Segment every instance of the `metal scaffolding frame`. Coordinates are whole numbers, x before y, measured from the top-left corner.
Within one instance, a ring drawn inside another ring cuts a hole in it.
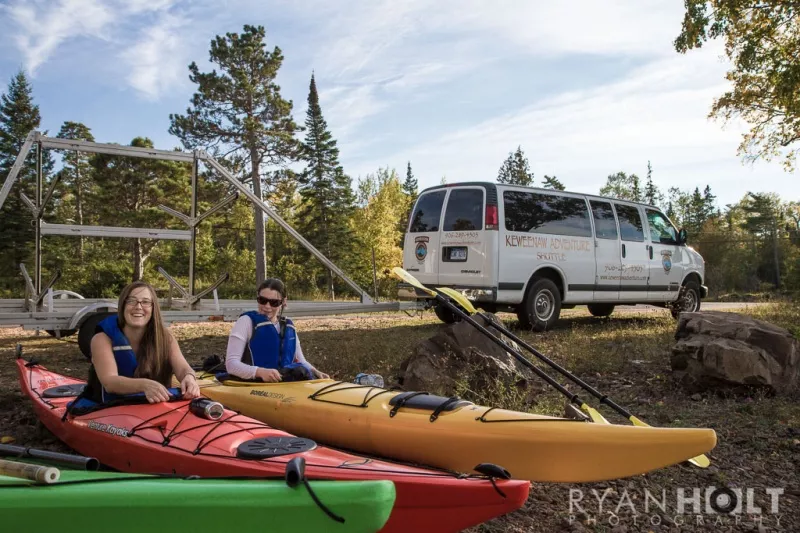
[[[204,150],[196,150],[190,153],[48,137],[37,131],[31,131],[26,138],[14,163],[0,190],[0,210],[3,205],[32,149],[36,149],[36,197],[33,201],[21,193],[21,199],[30,210],[35,222],[35,264],[32,278],[21,264],[26,283],[26,298],[22,300],[0,300],[0,325],[12,323],[43,330],[49,327],[76,328],[80,313],[75,311],[75,307],[115,307],[116,303],[106,300],[69,300],[53,299],[51,288],[59,276],[58,272],[46,286],[42,287],[41,236],[46,235],[62,235],[189,240],[189,289],[184,289],[167,273],[159,268],[159,272],[166,277],[172,289],[177,290],[181,297],[167,302],[181,307],[180,315],[172,317],[169,309],[165,310],[165,320],[175,321],[193,316],[199,319],[226,320],[254,306],[233,300],[217,300],[215,289],[229,277],[226,273],[211,286],[196,295],[195,278],[196,240],[197,226],[207,217],[225,207],[243,194],[255,206],[272,219],[329,269],[337,275],[360,296],[360,302],[292,302],[293,314],[313,315],[316,308],[320,314],[355,312],[387,311],[414,307],[413,303],[387,302],[376,304],[370,295],[298,232],[265,202],[259,198]],[[92,153],[191,163],[191,204],[189,216],[163,205],[157,206],[167,213],[183,221],[190,229],[180,230],[99,226],[45,223],[42,219],[46,206],[52,197],[58,178],[54,178],[43,198],[42,156],[45,149],[68,150]],[[198,174],[200,162],[219,174],[237,191],[226,197],[202,214],[197,213]],[[201,297],[214,291],[214,302],[202,301]],[[56,291],[63,294],[80,297],[70,291]],[[44,296],[48,293],[52,294],[46,301]],[[55,309],[61,305],[63,313]]]

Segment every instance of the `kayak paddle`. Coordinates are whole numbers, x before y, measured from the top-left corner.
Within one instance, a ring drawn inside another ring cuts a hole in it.
[[[395,267],[392,271],[397,277],[432,296],[450,310],[475,327],[494,342],[500,345],[525,366],[532,370],[582,409],[590,414],[593,421],[597,423],[609,423],[599,412],[582,402],[574,395],[542,371],[521,354],[493,335],[485,328],[479,324],[460,308],[439,293],[448,295],[470,313],[478,312],[467,298],[453,289],[447,288],[438,288],[434,291],[421,284],[417,279],[401,268]],[[600,403],[607,405],[630,421],[635,426],[646,427],[650,426],[574,375],[544,355],[504,327],[480,314],[488,322],[489,326],[498,330],[591,394],[599,399]],[[693,464],[704,469],[710,465],[709,459],[703,454],[688,460]]]

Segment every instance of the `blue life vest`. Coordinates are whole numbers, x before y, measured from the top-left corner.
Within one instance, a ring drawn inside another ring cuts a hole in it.
[[[251,337],[242,358],[243,363],[264,368],[278,369],[302,366],[310,371],[309,365],[293,362],[297,344],[297,338],[294,326],[291,320],[287,318],[281,320],[279,326],[282,331],[278,331],[269,319],[256,311],[242,313],[251,319],[253,326]]]
[[[107,335],[111,340],[113,353],[117,367],[118,375],[123,377],[134,378],[134,374],[138,364],[135,353],[130,345],[129,341],[119,327],[116,315],[112,315],[101,321],[98,325],[96,331],[101,331]],[[100,401],[105,402],[121,398],[122,396],[110,393],[100,384],[101,394]]]

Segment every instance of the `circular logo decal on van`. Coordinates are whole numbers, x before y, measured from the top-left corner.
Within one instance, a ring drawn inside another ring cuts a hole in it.
[[[420,261],[424,261],[427,254],[427,246],[425,242],[420,242],[416,244],[415,252],[416,258]]]
[[[661,253],[662,257],[662,266],[665,272],[665,273],[669,273],[671,269],[672,265],[671,258],[672,252],[664,249]]]
[[[427,247],[427,242],[429,241],[429,237],[423,237],[417,237],[415,240],[415,248],[414,250],[415,256],[419,262],[424,262],[428,252]]]

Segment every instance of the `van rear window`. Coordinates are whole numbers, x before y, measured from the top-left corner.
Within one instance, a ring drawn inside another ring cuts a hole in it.
[[[448,199],[443,226],[443,231],[452,231],[483,230],[483,189],[456,189],[451,191]]]
[[[414,233],[439,231],[439,225],[443,203],[446,192],[442,190],[421,195],[416,204],[411,220],[409,232]]]
[[[520,232],[554,234],[558,235],[588,237],[592,235],[588,209],[584,199],[518,191],[505,191],[503,194],[506,230]]]

